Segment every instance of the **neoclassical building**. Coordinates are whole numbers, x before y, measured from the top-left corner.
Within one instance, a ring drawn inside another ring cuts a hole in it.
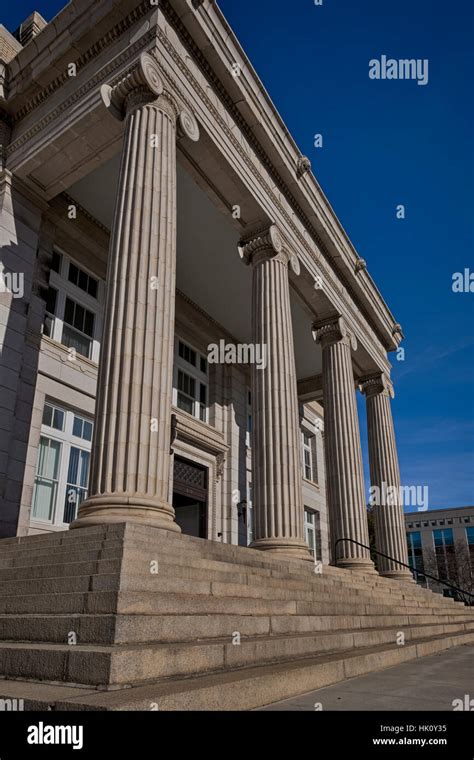
[[[357,588],[386,579],[385,592],[399,595],[397,583],[410,580],[403,508],[399,499],[375,510],[376,548],[387,557],[379,558],[377,575],[370,554],[356,393],[366,394],[371,485],[401,485],[390,400],[393,397],[390,357],[402,341],[402,332],[215,2],[209,0],[72,0],[49,24],[36,12],[13,34],[0,26],[0,173],[2,279],[0,296],[0,533],[8,573],[9,557],[26,551],[34,567],[35,548],[59,558],[50,562],[52,575],[98,537],[126,543],[124,535],[141,551],[153,536],[164,551],[200,552],[200,562],[238,562],[263,572],[301,572],[308,583],[314,581],[313,559],[320,560],[329,579],[337,585],[343,576]],[[76,547],[70,559],[60,548]],[[415,587],[402,596],[424,593]]]

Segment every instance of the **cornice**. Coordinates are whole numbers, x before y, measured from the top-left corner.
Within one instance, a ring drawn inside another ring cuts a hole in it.
[[[75,60],[69,63],[75,63],[77,74],[92,60],[98,56],[101,52],[112,44],[120,37],[134,24],[153,9],[153,7],[148,0],[143,0],[140,4],[123,19],[114,25],[107,34],[103,36],[92,45],[81,55]],[[34,110],[46,100],[64,84],[71,80],[66,69],[64,72],[53,79],[49,84],[33,97],[23,106],[17,111],[13,113],[12,118],[13,123],[17,123]]]
[[[98,85],[108,80],[113,73],[150,42],[158,39],[212,114],[233,146],[278,210],[279,215],[298,243],[330,283],[334,276],[337,283],[341,283],[354,303],[354,307],[346,302],[347,313],[359,325],[358,309],[379,340],[383,332],[360,301],[359,295],[345,275],[336,265],[330,252],[293,193],[274,166],[273,162],[234,103],[223,84],[210,65],[168,0],[160,0],[160,10],[192,57],[195,63],[211,84],[214,91],[234,120],[266,171],[273,184],[264,177],[227,124],[170,40],[162,30],[154,26],[124,52],[105,67],[50,113],[45,116],[7,147],[7,155],[11,155],[26,142],[56,119]],[[153,9],[148,0],[144,0],[138,6],[75,61],[78,72],[122,35],[137,21]],[[45,88],[14,114],[15,124],[44,102],[69,79],[66,72],[57,77]],[[184,102],[191,108],[174,78],[166,72]],[[309,165],[300,157],[299,167],[309,173]],[[275,187],[282,193],[288,205],[289,210],[278,197]],[[293,221],[291,210],[300,221],[304,230]],[[398,340],[400,333],[393,330],[394,343]],[[312,237],[313,246],[305,237],[305,231]],[[322,259],[317,256],[314,246],[322,253]],[[385,336],[380,342],[386,346]]]
[[[172,411],[174,419],[173,426],[174,438],[186,442],[193,444],[214,455],[226,455],[229,450],[229,446],[225,443],[223,435],[210,426],[184,413],[176,407],[172,407]]]
[[[154,40],[156,32],[155,28],[151,28],[138,40],[105,66],[94,76],[67,98],[56,108],[41,119],[8,146],[7,151],[7,155],[11,155],[36,134],[41,131],[64,113],[69,110],[86,95],[100,85],[106,82],[109,83],[110,78],[117,70],[122,68],[124,64],[128,63],[134,56]],[[111,81],[112,86],[117,82]]]

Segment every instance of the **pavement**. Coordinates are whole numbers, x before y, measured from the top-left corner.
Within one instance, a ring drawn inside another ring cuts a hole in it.
[[[259,709],[266,711],[313,711],[317,710],[330,711],[452,711],[456,708],[465,710],[474,711],[474,645],[466,645],[447,650],[431,656],[413,660],[391,668],[364,676],[357,677],[335,685],[316,690],[290,699],[275,703]]]

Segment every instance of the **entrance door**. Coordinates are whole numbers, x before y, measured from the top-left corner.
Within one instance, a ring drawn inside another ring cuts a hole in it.
[[[208,469],[190,461],[175,456],[174,469],[173,498],[173,505],[176,515],[176,521],[184,534],[207,539],[208,476]]]

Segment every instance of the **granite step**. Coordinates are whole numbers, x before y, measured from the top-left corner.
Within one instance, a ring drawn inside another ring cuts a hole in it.
[[[311,658],[326,653],[341,652],[345,655],[379,646],[391,647],[395,645],[402,650],[421,639],[432,643],[448,641],[453,637],[468,636],[474,641],[474,628],[466,629],[460,624],[447,626],[432,625],[408,626],[404,629],[405,644],[401,646],[396,644],[400,631],[392,629],[347,629],[343,631],[326,631],[282,636],[263,634],[242,636],[239,646],[232,643],[232,635],[188,641],[134,644],[129,642],[111,647],[101,643],[68,645],[63,642],[40,643],[4,642],[0,645],[0,669],[6,679],[19,678],[26,680],[58,681],[85,686],[100,686],[105,683],[112,687],[122,687],[179,676],[195,677],[204,673],[219,672],[284,661],[290,663],[296,659]]]
[[[403,647],[387,643],[352,650],[321,652],[317,655],[240,668],[214,673],[206,671],[193,677],[185,675],[110,691],[67,685],[42,683],[8,678],[0,682],[0,698],[24,699],[26,710],[52,709],[58,711],[131,711],[250,710],[364,674],[382,670],[410,660],[436,653],[450,647],[473,643],[474,633],[457,633],[441,638],[425,637],[415,638]],[[75,667],[71,666],[70,676],[75,675]]]

